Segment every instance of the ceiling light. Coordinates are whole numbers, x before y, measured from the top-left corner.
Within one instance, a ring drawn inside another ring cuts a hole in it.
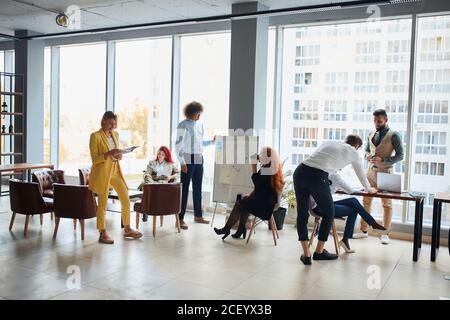
[[[64,27],[68,27],[69,23],[69,17],[64,13],[59,13],[56,17],[56,21],[57,25]]]

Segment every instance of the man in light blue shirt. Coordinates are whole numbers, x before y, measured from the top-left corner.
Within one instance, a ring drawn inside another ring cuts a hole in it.
[[[202,204],[202,194],[203,164],[203,147],[211,145],[215,142],[215,136],[213,140],[204,140],[204,129],[203,124],[198,121],[203,110],[203,106],[199,103],[194,101],[186,105],[184,109],[184,114],[186,119],[180,122],[177,127],[176,154],[181,166],[182,199],[180,217],[180,225],[183,230],[189,228],[184,221],[184,217],[187,205],[190,181],[192,180],[193,188],[194,222],[207,224],[210,222],[203,218]]]

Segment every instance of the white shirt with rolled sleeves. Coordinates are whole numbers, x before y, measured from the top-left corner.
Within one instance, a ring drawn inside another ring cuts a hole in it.
[[[203,147],[208,146],[212,144],[212,140],[204,140],[204,128],[201,122],[189,119],[185,119],[178,124],[177,129],[176,150],[176,154],[179,161],[181,165],[185,165],[186,163],[185,157],[188,156],[188,157],[192,154],[197,155],[201,155],[203,152]]]
[[[360,190],[351,186],[346,182],[343,179],[339,174],[335,173],[334,174],[330,174],[328,178],[331,182],[330,187],[330,191],[333,195],[336,191],[341,190],[348,194],[352,194],[354,192],[360,191]],[[311,195],[310,197],[310,209],[314,209],[317,205],[313,197]]]
[[[330,174],[333,174],[350,164],[351,164],[359,180],[363,186],[366,192],[370,192],[370,185],[361,163],[361,159],[356,149],[345,142],[335,141],[329,141],[331,142],[326,142],[319,146],[313,154],[302,162],[307,166],[322,170]]]

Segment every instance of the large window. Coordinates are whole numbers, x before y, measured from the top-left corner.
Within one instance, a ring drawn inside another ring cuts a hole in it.
[[[121,163],[122,170],[128,180],[134,180],[139,184],[142,177],[142,173],[149,159],[156,157],[157,149],[162,145],[170,147],[170,105],[171,83],[171,54],[172,42],[171,38],[154,39],[116,42],[115,89],[115,110],[119,118],[118,128],[122,146],[129,146],[136,145],[141,146],[134,152],[125,156]]]
[[[4,52],[2,51],[0,51],[0,72],[4,72]]]
[[[43,138],[44,136],[43,147],[43,159],[44,163],[51,163],[50,152],[50,110],[51,88],[51,48],[45,48],[44,75],[44,131]]]
[[[229,102],[230,60],[230,33],[217,33],[211,34],[184,36],[181,39],[180,101],[180,120],[184,119],[183,111],[183,107],[191,101],[199,101],[204,107],[204,112],[200,120],[203,122],[205,130],[205,139],[212,139],[213,135],[228,134]],[[204,151],[205,165],[204,176],[203,180],[204,190],[212,193],[213,180],[214,176],[214,147],[207,147]]]
[[[371,113],[379,107],[388,110],[390,127],[399,132],[405,141],[407,121],[407,110],[409,75],[409,62],[411,27],[411,19],[399,19],[379,22],[375,27],[367,22],[292,28],[285,28],[283,36],[284,42],[283,50],[282,99],[281,156],[292,158],[287,162],[292,170],[299,162],[314,151],[316,147],[325,141],[336,140],[343,140],[347,134],[357,133],[366,141],[373,126]],[[354,186],[358,185],[358,181],[351,168],[345,168],[342,173]],[[402,202],[395,202],[394,219],[402,220]],[[373,214],[379,216],[382,209],[379,201],[374,201]],[[401,164],[396,164],[395,171],[403,175],[405,167]],[[362,162],[367,168],[367,161]]]
[[[449,113],[450,89],[450,16],[438,16],[434,17],[423,17],[418,20],[416,67],[413,132],[413,144],[411,160],[411,172],[410,189],[425,192],[427,197],[424,219],[430,221],[432,214],[432,206],[434,194],[438,192],[450,191],[450,136]],[[450,206],[444,206],[442,220],[444,224],[450,224]],[[414,210],[409,210],[409,220],[414,220]]]
[[[60,51],[60,70],[59,133],[59,167],[69,175],[78,176],[77,169],[83,166],[90,165],[89,139],[90,133],[99,129],[101,117],[105,110],[106,72],[106,43],[97,43],[88,45],[74,46],[61,46]]]

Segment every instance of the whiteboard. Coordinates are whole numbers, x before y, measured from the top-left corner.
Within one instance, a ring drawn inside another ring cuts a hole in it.
[[[213,191],[213,201],[220,203],[231,204],[235,202],[238,194],[245,195],[253,191],[254,187],[251,177],[252,176],[250,156],[258,152],[258,137],[254,136],[217,136],[215,146],[214,182]]]

